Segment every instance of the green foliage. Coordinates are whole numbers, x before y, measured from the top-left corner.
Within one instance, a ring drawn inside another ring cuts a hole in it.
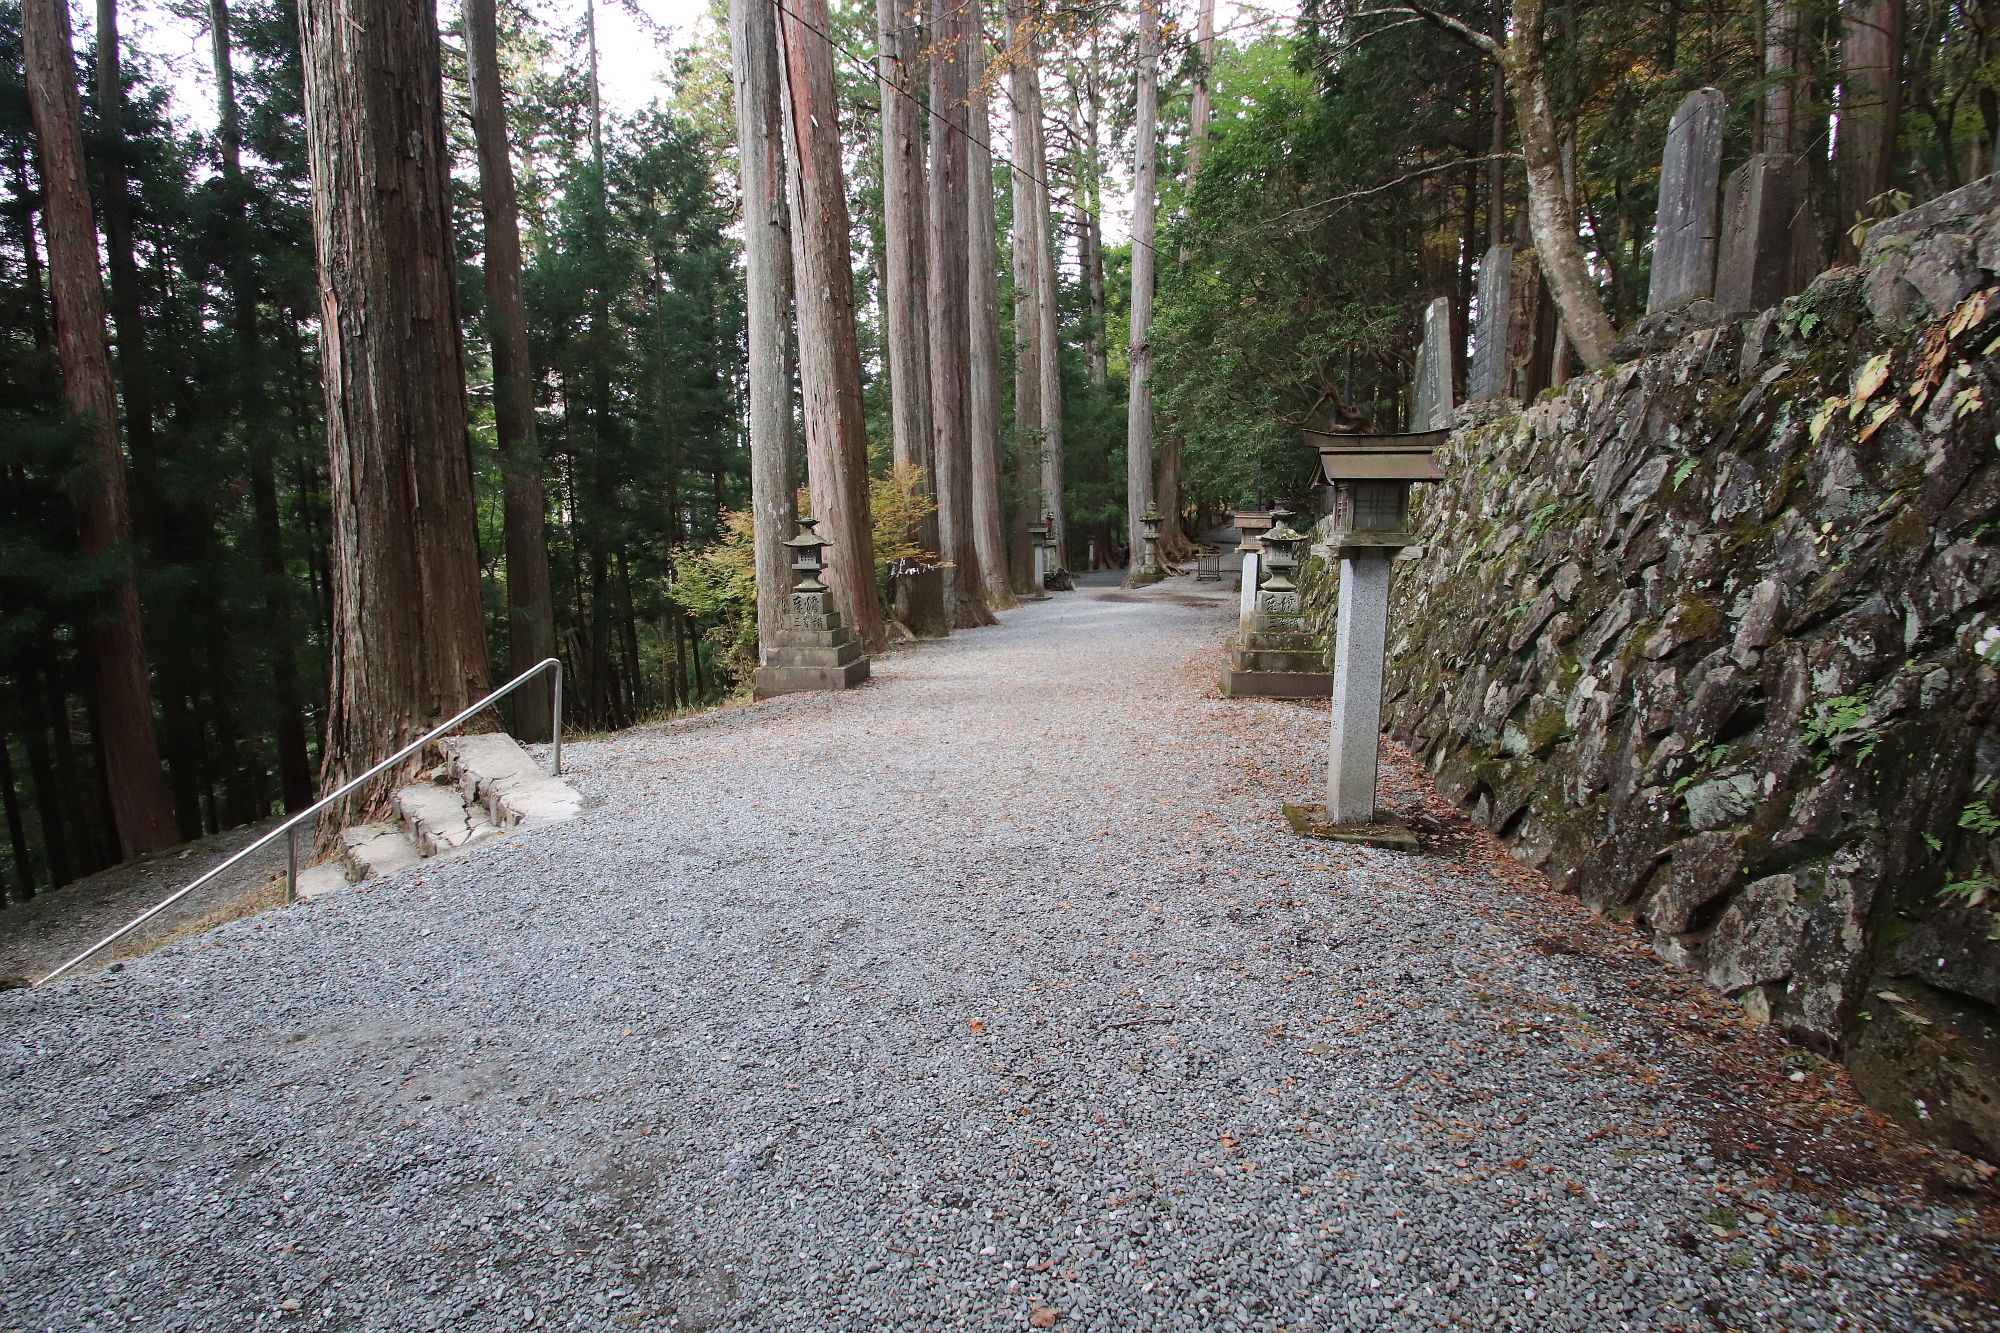
[[[1540,508],[1530,519],[1526,534],[1527,541],[1532,543],[1538,540],[1549,528],[1561,512],[1561,505],[1551,503]]]
[[[2000,779],[1986,784],[1980,789],[1977,800],[1965,806],[1958,821],[1958,826],[1971,832],[1977,836],[1990,838],[2000,835],[2000,812],[1996,812],[1992,803],[1996,787],[2000,785]]]
[[[731,511],[721,515],[721,533],[713,542],[695,552],[682,554],[665,589],[674,602],[701,621],[703,638],[716,648],[717,663],[739,687],[747,686],[758,663],[758,639],[753,516],[746,511]]]
[[[871,480],[870,495],[871,522],[877,574],[884,584],[898,577],[909,577],[940,566],[938,554],[919,545],[912,536],[920,522],[937,511],[937,503],[926,489],[922,468],[894,467]]]
[[[1187,264],[1164,265],[1154,339],[1161,415],[1185,439],[1185,489],[1189,499],[1221,508],[1252,496],[1309,500],[1316,460],[1297,438],[1300,427],[1324,425],[1331,414],[1358,403],[1387,418],[1398,412],[1414,300],[1397,271],[1415,237],[1391,209],[1366,210],[1380,228],[1346,217],[1336,226],[1316,201],[1367,167],[1341,109],[1287,64],[1267,55],[1219,71],[1218,102],[1240,107],[1236,117],[1219,125],[1201,175],[1190,191],[1186,216],[1166,242],[1189,249]]]
[[[1862,731],[1869,718],[1873,689],[1863,689],[1855,693],[1814,701],[1802,725],[1801,735],[1806,744],[1828,757]],[[1854,751],[1855,761],[1865,761],[1879,744],[1879,737],[1871,734]]]
[[[1995,876],[1981,869],[1967,877],[1949,876],[1939,892],[1939,900],[1950,906],[1976,908],[1984,905],[1996,887]]]

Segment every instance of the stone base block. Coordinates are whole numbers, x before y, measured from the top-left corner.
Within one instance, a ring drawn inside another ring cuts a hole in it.
[[[858,656],[841,666],[796,665],[777,663],[758,668],[754,674],[753,698],[763,699],[794,692],[843,690],[856,686],[869,678],[869,658]]]
[[[1229,653],[1230,668],[1240,671],[1301,673],[1314,674],[1325,672],[1327,667],[1323,654],[1316,650],[1266,650],[1235,648]]]
[[[1413,852],[1419,849],[1417,837],[1402,820],[1386,812],[1378,812],[1374,822],[1364,825],[1330,825],[1324,822],[1324,804],[1287,804],[1283,806],[1284,815],[1294,832],[1302,836]]]
[[[837,645],[821,646],[786,646],[781,643],[774,652],[772,665],[788,668],[812,668],[837,671],[844,670],[862,657],[859,645],[851,640]]]
[[[1331,699],[1332,677],[1329,671],[1265,671],[1239,670],[1232,666],[1222,671],[1220,690],[1224,697],[1253,697]]]

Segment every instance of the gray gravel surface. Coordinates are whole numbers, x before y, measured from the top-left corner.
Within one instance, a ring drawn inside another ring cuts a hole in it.
[[[1324,751],[1324,708],[1213,696],[1234,596],[1181,579],[1136,595],[1094,588],[1005,614],[1004,624],[889,656],[865,689],[734,709],[568,748],[586,815],[383,881],[235,924],[78,983],[0,996],[0,1329],[721,1329],[1984,1328],[1978,1204],[1919,1178],[1924,1160],[1843,1099],[1837,1076],[1740,1024],[1458,834],[1420,857],[1299,841],[1277,815],[1281,800],[1309,798]],[[1725,1045],[1774,1086],[1732,1078]],[[1423,799],[1406,772],[1391,796]]]

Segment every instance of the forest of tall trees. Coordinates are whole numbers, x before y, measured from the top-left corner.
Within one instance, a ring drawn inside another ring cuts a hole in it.
[[[0,177],[0,791],[7,826],[4,895],[20,900],[135,855],[307,804],[319,788],[546,655],[566,664],[569,729],[614,729],[743,691],[772,620],[796,505],[820,518],[842,611],[867,647],[979,627],[1027,589],[1029,524],[1047,515],[1069,568],[1121,565],[1146,507],[1160,506],[1170,561],[1223,510],[1247,498],[1310,498],[1298,427],[1335,422],[1401,426],[1420,308],[1450,300],[1461,385],[1480,258],[1495,243],[1541,254],[1536,349],[1513,388],[1524,396],[1601,363],[1608,333],[1643,315],[1662,138],[1679,99],[1710,85],[1727,97],[1729,163],[1761,150],[1798,154],[1811,181],[1814,258],[1838,263],[1866,222],[1991,171],[2000,137],[2000,31],[1977,0],[1479,0],[1439,6],[1308,2],[1299,14],[1160,0],[732,0],[659,49],[659,94],[636,112],[606,105],[594,0],[430,6],[399,0],[209,0],[172,11],[206,35],[201,70],[121,38],[121,1],[0,0]],[[523,692],[502,720],[530,740],[549,731],[547,693]]]

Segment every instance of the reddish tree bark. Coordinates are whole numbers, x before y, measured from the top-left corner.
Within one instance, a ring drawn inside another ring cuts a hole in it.
[[[918,472],[923,495],[934,496],[935,478],[928,333],[929,288],[926,207],[924,108],[918,99],[916,30],[922,0],[877,0],[879,89],[882,103],[883,202],[886,249],[884,282],[885,338],[890,377],[894,464]],[[950,632],[944,609],[944,571],[935,568],[896,580],[897,618],[917,637],[942,637]],[[922,550],[937,553],[941,539],[934,509],[917,523],[909,536]]]
[[[483,272],[494,379],[495,426],[503,480],[503,531],[511,670],[517,673],[557,653],[546,532],[546,504],[524,301],[516,189],[507,137],[504,88],[499,67],[495,0],[464,0],[463,11],[472,125],[478,161],[485,258]],[[514,694],[514,726],[523,739],[540,740],[552,735],[553,679],[545,675]]]
[[[63,0],[24,0],[22,22],[28,95],[42,162],[45,230],[56,339],[66,405],[88,437],[74,492],[81,546],[88,557],[116,562],[106,591],[107,613],[87,632],[101,742],[113,816],[121,850],[127,858],[173,845],[177,837],[172,805],[160,762],[136,585],[128,561],[131,530],[124,461],[119,439],[116,394],[105,330],[105,306],[95,228],[85,178],[79,97],[68,12]]]
[[[803,390],[808,476],[819,533],[831,542],[826,579],[849,626],[867,653],[879,652],[887,641],[875,581],[859,351],[853,292],[853,275],[832,50],[823,34],[830,29],[826,0],[795,0],[782,11],[781,28],[790,112],[794,265],[796,276],[800,377]]]
[[[488,668],[478,574],[476,530],[454,265],[435,7],[417,0],[306,0],[301,9],[306,125],[312,174],[332,521],[333,662],[323,779],[329,788],[367,767],[485,692]],[[381,807],[397,776],[392,774],[352,803],[371,812]]]
[[[1006,546],[1002,514],[1000,332],[998,293],[998,257],[984,35],[975,30],[973,44],[967,267],[969,319],[968,427],[971,456],[972,533],[989,608],[1014,604],[1007,573]]]
[[[795,534],[797,485],[792,415],[792,278],[785,182],[785,137],[781,109],[783,80],[775,8],[761,0],[729,0],[730,41],[739,150],[739,179],[744,211],[747,372],[746,390],[758,614],[760,664],[776,643],[791,582],[787,541]]]
[[[1152,405],[1150,327],[1155,295],[1154,290],[1157,183],[1158,71],[1160,56],[1160,23],[1156,0],[1141,0],[1135,128],[1134,178],[1131,233],[1132,238],[1127,461],[1127,542],[1133,554],[1127,581],[1131,582],[1139,576],[1145,539],[1142,517],[1156,501],[1154,470],[1154,426]]]
[[[969,291],[966,264],[969,227],[969,67],[971,56],[971,0],[933,0],[929,82],[931,111],[929,239],[930,261],[930,348],[936,477],[942,559],[946,562],[945,605],[949,625],[962,628],[995,623],[987,606],[972,524],[972,462],[968,396],[970,345]]]

